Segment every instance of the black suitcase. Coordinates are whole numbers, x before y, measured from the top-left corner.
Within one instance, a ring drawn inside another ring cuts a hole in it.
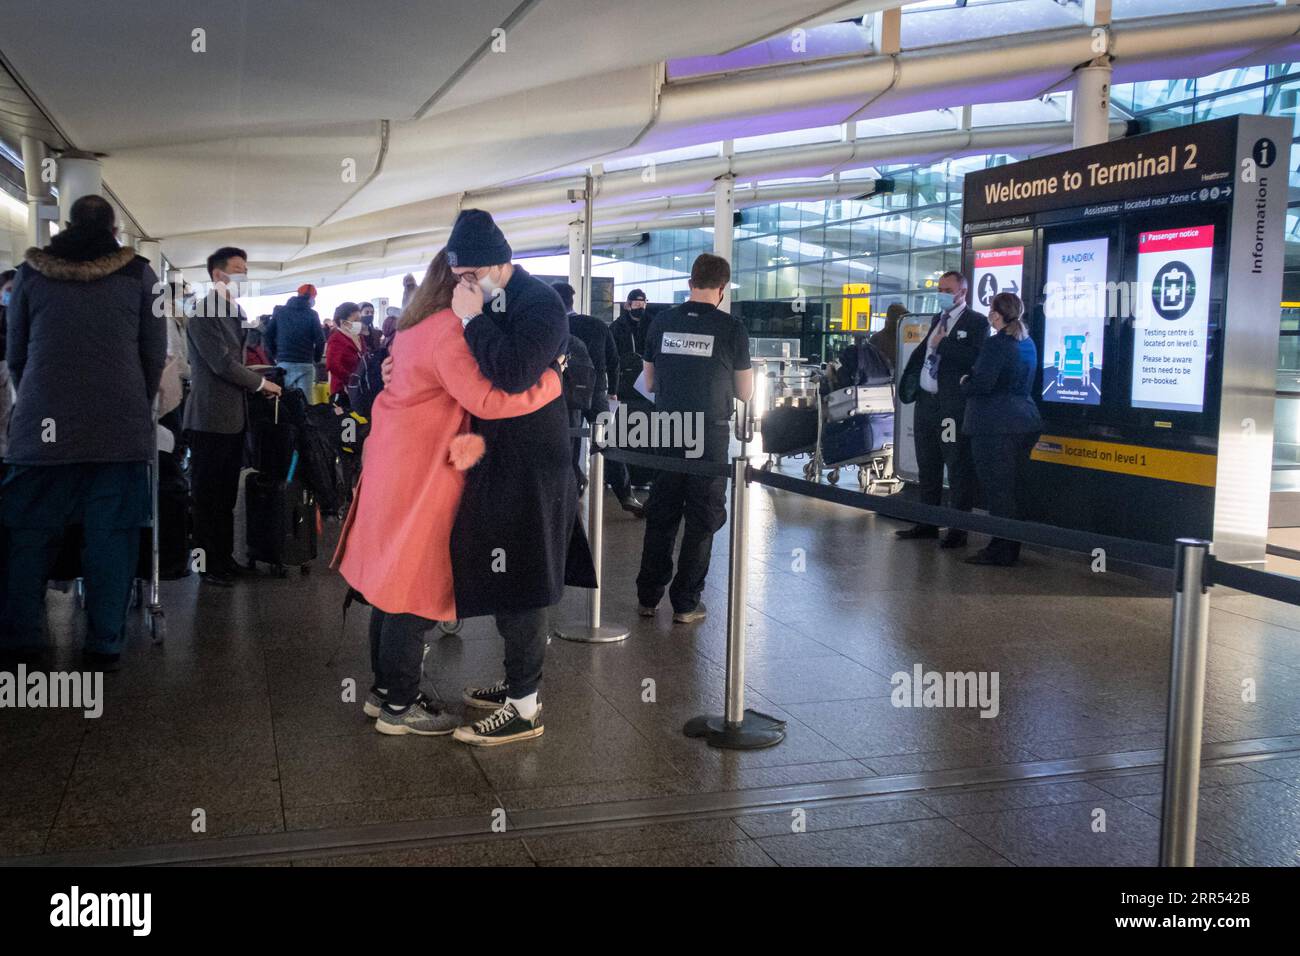
[[[258,473],[250,473],[245,481],[246,530],[247,552],[250,568],[259,562],[271,565],[275,572],[284,577],[289,566],[298,566],[305,574],[317,551],[316,504],[314,495],[298,482],[269,478]]]
[[[893,412],[850,416],[842,421],[826,423],[823,427],[822,438],[822,456],[824,464],[832,466],[857,459],[866,458],[882,450],[885,445],[893,442]]]
[[[187,576],[190,572],[192,523],[189,480],[177,457],[168,453],[159,453],[158,517],[159,559],[159,578],[170,580]]]
[[[814,407],[799,407],[787,406],[774,408],[764,415],[761,424],[762,447],[765,454],[787,455],[811,450],[816,445],[818,408]]]

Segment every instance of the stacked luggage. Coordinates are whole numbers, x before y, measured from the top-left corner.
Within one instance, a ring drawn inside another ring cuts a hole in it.
[[[826,399],[826,420],[822,436],[822,460],[828,466],[833,467],[859,463],[885,453],[886,448],[894,444],[894,406],[892,385],[886,384],[873,386],[856,385],[834,391]]]

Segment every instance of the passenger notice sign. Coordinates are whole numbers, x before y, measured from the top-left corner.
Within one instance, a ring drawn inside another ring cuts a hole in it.
[[[1144,232],[1139,235],[1137,287],[1134,296],[1134,355],[1132,379],[1132,403],[1133,407],[1199,413],[1203,408],[1208,348],[1209,307],[1214,227],[1205,225]]]

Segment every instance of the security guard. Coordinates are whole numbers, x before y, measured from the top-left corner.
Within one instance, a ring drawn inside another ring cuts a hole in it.
[[[655,414],[678,413],[683,420],[690,416],[703,451],[677,447],[662,452],[675,457],[726,463],[734,398],[749,402],[754,388],[747,330],[741,322],[719,308],[730,286],[731,271],[727,260],[707,253],[699,256],[692,265],[689,301],[657,316],[651,324],[645,340],[644,369],[647,387],[655,394]],[[700,600],[709,566],[713,535],[725,524],[725,478],[658,471],[645,508],[646,530],[637,585],[641,616],[653,616],[667,586],[676,624],[702,620],[707,611]],[[685,522],[675,577],[672,556],[673,545],[683,518]],[[679,434],[690,434],[684,427]]]

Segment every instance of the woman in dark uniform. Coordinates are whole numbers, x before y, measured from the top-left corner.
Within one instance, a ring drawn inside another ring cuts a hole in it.
[[[961,380],[962,393],[967,397],[963,432],[970,437],[976,472],[990,516],[1017,518],[1017,496],[1024,493],[1026,466],[1043,425],[1031,392],[1038,361],[1037,351],[1023,318],[1024,305],[1015,294],[1003,292],[994,297],[989,310],[989,324],[994,333],[982,348],[970,374]],[[966,559],[967,563],[1007,566],[1017,563],[1021,543],[994,537],[987,547]]]

